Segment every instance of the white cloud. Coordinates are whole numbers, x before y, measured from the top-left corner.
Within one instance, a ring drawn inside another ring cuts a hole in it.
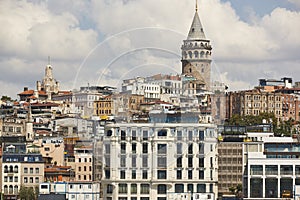
[[[48,54],[52,57],[56,78],[61,81],[62,86],[72,87],[75,81],[77,87],[88,82],[92,84],[103,83],[118,83],[124,77],[157,73],[169,73],[174,71],[180,71],[180,59],[182,40],[186,38],[194,13],[194,1],[170,0],[136,0],[93,0],[89,1],[81,0],[75,1],[45,0],[17,1],[1,0],[0,5],[0,26],[5,28],[0,28],[0,69],[5,72],[0,75],[1,80],[11,81],[21,76],[19,71],[24,72],[29,67],[36,70],[25,82],[31,79],[33,83],[41,78]],[[298,68],[300,45],[300,12],[277,8],[262,17],[256,15],[255,10],[251,10],[250,23],[241,20],[230,4],[219,0],[199,0],[199,13],[207,38],[211,40],[214,61],[217,65],[220,78],[233,89],[256,84],[258,79],[267,76],[277,76],[267,78],[281,78],[280,75],[293,76],[297,81]],[[95,72],[108,72],[103,80],[99,80],[100,74]],[[18,81],[21,86],[22,77]]]
[[[288,0],[289,2],[297,6],[298,7],[300,7],[300,1],[298,0]]]
[[[78,21],[72,14],[67,11],[57,16],[49,11],[45,3],[36,3],[36,4],[24,1],[8,0],[4,0],[0,2],[0,26],[6,28],[1,28],[0,33],[0,50],[1,54],[13,57],[15,56],[33,59],[44,57],[45,58],[50,55],[59,59],[76,59],[84,57],[97,42],[97,33],[93,30],[81,30],[79,27]]]

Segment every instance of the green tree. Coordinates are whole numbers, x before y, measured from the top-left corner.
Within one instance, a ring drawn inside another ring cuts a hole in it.
[[[4,102],[9,101],[13,101],[13,99],[11,97],[7,96],[2,96],[1,99],[1,101],[6,101]]]
[[[36,192],[33,187],[28,187],[22,186],[20,187],[19,196],[20,200],[35,200],[36,198],[36,194],[37,190]]]

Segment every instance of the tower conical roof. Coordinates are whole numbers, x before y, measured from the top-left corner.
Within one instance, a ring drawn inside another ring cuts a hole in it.
[[[187,39],[188,40],[204,39],[206,38],[204,32],[197,10],[196,10],[191,27],[189,31],[189,33]]]

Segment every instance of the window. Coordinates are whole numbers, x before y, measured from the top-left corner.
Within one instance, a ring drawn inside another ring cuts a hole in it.
[[[28,178],[26,177],[24,177],[24,183],[28,183]]]
[[[177,139],[178,141],[182,140],[182,131],[177,131]]]
[[[30,174],[33,174],[33,168],[30,168]]]
[[[45,147],[44,150],[45,151],[50,151],[50,148],[49,147]]]
[[[149,184],[141,184],[141,194],[149,194]]]
[[[166,137],[167,135],[167,130],[163,129],[161,130],[159,130],[158,133],[158,137]]]
[[[148,143],[143,143],[142,148],[142,152],[144,153],[148,153]]]
[[[132,156],[132,167],[136,167],[136,156],[134,156],[136,155]]]
[[[167,157],[157,157],[157,159],[158,167],[165,168],[167,167]]]
[[[18,182],[18,176],[15,176],[14,178],[14,182]]]
[[[188,154],[193,154],[193,144],[191,142],[188,147]]]
[[[210,191],[210,193],[213,193],[213,184],[211,184],[209,185]]]
[[[39,168],[35,168],[35,173],[37,174],[41,173],[39,171]]]
[[[200,157],[199,160],[199,166],[200,168],[204,168],[204,157]]]
[[[127,184],[119,184],[119,193],[122,194],[126,194],[127,192]]]
[[[204,143],[199,143],[199,154],[204,154]]]
[[[121,143],[121,154],[125,154],[126,152],[126,143]]]
[[[167,152],[167,144],[157,144],[158,154],[166,154]]]
[[[165,170],[158,170],[157,173],[157,178],[160,179],[166,179],[167,177],[167,171]]]
[[[193,131],[188,131],[188,140],[191,141],[193,140]]]
[[[204,170],[199,170],[199,179],[202,180],[204,179]]]
[[[132,143],[132,153],[135,154],[136,153],[136,149],[137,145],[136,143]]]
[[[136,179],[136,170],[132,170],[132,179]]]
[[[193,179],[193,171],[192,170],[188,170],[188,179]]]
[[[33,183],[33,177],[30,177],[29,182],[32,183]]]
[[[143,170],[142,173],[142,179],[148,179],[148,175],[147,170]]]
[[[206,193],[206,185],[204,184],[197,184],[197,193]]]
[[[148,131],[144,130],[143,133],[143,140],[148,140]]]
[[[126,155],[121,155],[120,160],[120,167],[126,167]]]
[[[125,179],[125,170],[121,170],[120,173],[120,179]]]
[[[177,143],[177,154],[182,154],[182,143]]]
[[[182,157],[178,157],[177,160],[177,166],[178,168],[182,167]]]
[[[105,170],[105,177],[106,179],[110,179],[110,170]]]
[[[126,140],[126,132],[123,130],[121,130],[121,140]]]
[[[143,155],[142,158],[142,167],[148,167],[148,156],[146,155],[147,156]]]
[[[108,194],[112,194],[113,192],[113,185],[109,184],[107,186],[107,192]]]
[[[78,170],[79,171],[81,171],[81,167],[79,165]]]
[[[107,130],[106,135],[107,136],[109,137],[112,136],[112,130]]]
[[[131,194],[137,194],[137,184],[131,184]]]
[[[24,171],[25,174],[28,173],[28,168],[26,167],[25,166]]]
[[[204,131],[203,130],[199,130],[199,140],[202,141],[204,140]]]
[[[187,185],[188,191],[189,192],[193,193],[194,191],[193,184],[189,184]]]
[[[189,168],[193,167],[193,156],[189,156],[188,159],[188,166]]]
[[[177,179],[182,179],[182,171],[181,170],[177,170]]]
[[[39,183],[39,177],[35,177],[35,183]]]
[[[166,185],[162,184],[159,184],[157,187],[158,194],[166,194],[167,193],[167,189]]]
[[[137,138],[136,137],[136,131],[134,129],[132,132],[132,139],[134,142]]]
[[[184,185],[182,184],[175,184],[175,193],[183,193],[184,191]]]

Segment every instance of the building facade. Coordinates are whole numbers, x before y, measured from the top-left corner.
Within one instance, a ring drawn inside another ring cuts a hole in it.
[[[167,124],[156,124],[148,123],[146,124],[108,124],[105,128],[105,135],[103,141],[103,177],[102,181],[103,187],[104,199],[141,199],[145,200],[150,199],[172,199],[189,194],[197,195],[210,195],[214,200],[217,193],[217,168],[218,168],[216,144],[217,144],[217,137],[216,126],[208,124],[185,124],[181,123]]]

